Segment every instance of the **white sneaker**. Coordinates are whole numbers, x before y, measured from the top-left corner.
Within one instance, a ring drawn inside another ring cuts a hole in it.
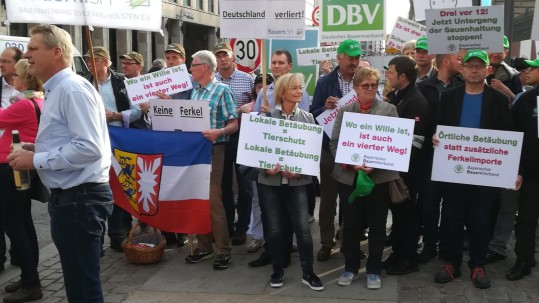
[[[367,288],[370,289],[377,289],[381,288],[381,282],[380,275],[372,274],[367,274]]]
[[[338,282],[338,284],[342,286],[347,286],[351,284],[354,279],[355,281],[358,277],[358,275],[351,272],[346,272],[346,271],[339,277]]]
[[[252,253],[256,252],[257,251],[262,247],[263,247],[264,241],[263,239],[252,239],[250,243],[247,246],[247,252]]]

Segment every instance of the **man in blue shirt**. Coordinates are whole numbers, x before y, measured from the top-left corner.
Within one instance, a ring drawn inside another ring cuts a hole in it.
[[[69,302],[88,302],[97,303],[104,302],[100,278],[101,234],[105,227],[106,218],[112,213],[113,199],[108,181],[111,162],[111,150],[103,102],[98,93],[88,81],[71,71],[72,53],[73,49],[70,35],[64,30],[52,25],[39,25],[30,30],[31,37],[25,57],[30,64],[29,72],[44,83],[45,100],[35,145],[27,145],[25,150],[19,150],[9,155],[8,160],[15,170],[36,170],[45,186],[51,189],[51,197],[48,206],[52,238],[59,252],[67,298]],[[25,290],[18,302],[25,302],[32,299],[37,290]]]

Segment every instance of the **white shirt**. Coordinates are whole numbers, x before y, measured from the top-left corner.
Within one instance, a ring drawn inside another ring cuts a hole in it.
[[[16,95],[20,93],[12,86],[7,83],[4,77],[2,77],[2,87],[1,102],[1,106],[2,108],[6,108],[10,106],[11,105],[10,100],[11,97]]]

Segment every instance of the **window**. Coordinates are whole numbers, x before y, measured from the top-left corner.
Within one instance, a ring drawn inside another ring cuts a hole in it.
[[[201,0],[197,0],[196,5],[196,9],[203,10],[203,2],[205,1]]]
[[[209,0],[208,5],[208,11],[212,13],[215,13],[214,0]]]

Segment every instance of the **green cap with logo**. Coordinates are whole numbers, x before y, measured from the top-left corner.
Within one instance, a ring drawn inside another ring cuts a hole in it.
[[[123,59],[134,60],[142,66],[144,66],[144,61],[142,56],[140,53],[132,51],[121,56],[118,58]]]
[[[490,65],[488,55],[485,51],[476,49],[474,50],[468,50],[463,60],[463,62],[467,62],[468,61],[472,58],[477,58],[483,61],[486,65]]]
[[[507,36],[504,35],[503,38],[503,44],[504,48],[509,49],[510,46]]]
[[[532,61],[533,60],[524,60],[525,64],[529,66],[530,67],[539,67],[539,58],[536,58],[536,59]]]
[[[95,46],[94,48],[93,46],[93,51],[94,57],[100,57],[108,60],[111,61],[110,53],[109,53],[107,49],[102,46]],[[83,56],[86,57],[90,57],[90,50]]]
[[[337,54],[341,54],[344,53],[351,57],[354,57],[362,55],[363,53],[361,50],[360,44],[358,41],[351,39],[347,39],[340,43],[340,44],[337,49]]]
[[[233,54],[233,51],[230,44],[227,42],[221,42],[217,44],[216,44],[213,49],[213,53],[216,54],[219,52],[226,52],[230,54]]]
[[[416,42],[416,49],[422,49],[426,51],[428,51],[428,42],[427,37],[420,37]]]
[[[176,43],[172,43],[166,46],[165,53],[169,51],[175,52],[179,54],[184,58],[185,58],[185,51],[184,47],[180,44]]]

